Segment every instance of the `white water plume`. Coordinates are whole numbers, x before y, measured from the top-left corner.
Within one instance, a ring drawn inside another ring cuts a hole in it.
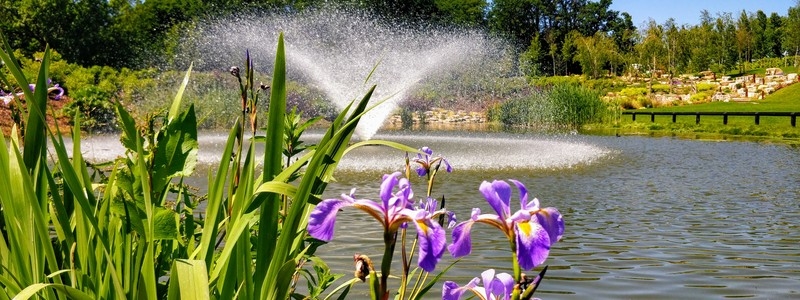
[[[431,28],[415,29],[400,25],[383,22],[362,13],[343,10],[316,10],[290,16],[284,16],[251,14],[202,22],[193,38],[186,38],[182,55],[194,61],[199,68],[224,69],[241,61],[245,50],[249,50],[256,63],[256,70],[263,72],[269,70],[274,59],[275,42],[279,32],[284,32],[287,64],[290,77],[302,80],[324,92],[340,112],[353,100],[360,100],[373,84],[377,86],[369,105],[384,101],[364,116],[356,130],[356,135],[363,140],[371,138],[419,82],[436,76],[437,72],[459,70],[467,72],[479,72],[478,68],[474,66],[496,58],[500,50],[495,41],[475,32]]]

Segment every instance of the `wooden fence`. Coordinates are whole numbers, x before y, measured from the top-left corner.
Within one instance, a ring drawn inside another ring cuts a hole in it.
[[[651,122],[655,122],[655,115],[671,115],[673,124],[676,122],[676,117],[680,115],[692,115],[696,116],[696,124],[699,124],[701,116],[723,116],[723,124],[727,125],[729,116],[749,116],[754,117],[755,125],[760,125],[760,116],[775,116],[790,117],[790,122],[792,127],[796,127],[796,119],[800,112],[657,112],[623,111],[622,115],[632,115],[632,121],[636,120],[637,115],[641,115],[650,116]]]

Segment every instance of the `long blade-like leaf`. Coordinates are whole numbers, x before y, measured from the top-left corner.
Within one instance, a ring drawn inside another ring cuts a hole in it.
[[[274,67],[267,124],[267,132],[264,161],[264,174],[261,178],[265,181],[270,181],[279,174],[282,168],[283,150],[283,140],[286,105],[286,73],[283,32],[278,38]],[[283,264],[283,260],[277,262],[278,266],[270,266],[277,261],[271,259],[276,249],[291,248],[291,243],[281,242],[275,243],[278,238],[278,216],[280,208],[280,198],[277,194],[269,193],[261,206],[259,239],[256,246],[257,256],[254,277],[254,281],[258,283],[254,292],[261,295],[262,282],[275,280],[265,280],[269,268],[279,267]]]
[[[180,299],[187,300],[205,300],[210,298],[208,284],[207,269],[204,261],[200,260],[193,260],[179,259],[174,261],[170,274],[170,281],[167,300],[176,300]]]

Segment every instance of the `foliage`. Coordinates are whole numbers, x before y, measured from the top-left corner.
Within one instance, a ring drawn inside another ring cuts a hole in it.
[[[503,103],[495,110],[489,114],[504,125],[521,125],[539,127],[544,129],[559,128],[573,129],[589,123],[602,121],[605,116],[606,106],[597,92],[578,85],[568,84],[557,84],[537,90],[525,96],[510,99]]]
[[[548,98],[549,98],[557,112],[557,118],[553,121],[557,124],[573,128],[577,128],[585,124],[601,121],[602,113],[605,109],[605,104],[595,91],[581,87],[566,85],[554,86],[549,92]]]
[[[96,86],[92,85],[88,85],[72,93],[72,101],[62,108],[62,113],[68,116],[74,116],[80,113],[80,123],[75,125],[80,126],[82,129],[91,131],[100,130],[107,130],[115,127],[115,116],[114,107],[111,101],[113,95]]]
[[[717,89],[718,85],[713,83],[702,83],[702,82],[696,84],[696,88],[697,92],[712,91]]]
[[[151,116],[140,127],[122,104],[116,103],[122,143],[126,150],[124,156],[111,163],[110,176],[91,177],[82,157],[80,127],[73,128],[71,158],[60,135],[47,131],[43,116],[47,101],[46,83],[51,51],[45,51],[34,91],[23,89],[28,104],[27,125],[22,136],[13,131],[9,142],[0,136],[0,144],[7,146],[6,151],[0,151],[0,227],[3,237],[0,241],[0,281],[2,298],[87,299],[254,299],[286,299],[291,292],[294,276],[307,261],[317,269],[314,294],[329,287],[332,275],[312,257],[316,242],[306,239],[304,231],[308,210],[318,201],[338,162],[347,150],[349,139],[365,110],[370,94],[337,117],[320,142],[287,167],[283,165],[286,92],[282,35],[279,41],[271,88],[267,134],[264,140],[244,138],[242,126],[233,126],[214,177],[209,177],[209,194],[198,198],[181,181],[193,173],[197,160],[197,120],[193,104],[182,106],[182,98],[190,79],[191,66],[166,113]],[[0,54],[18,86],[28,86],[28,81],[6,43]],[[255,143],[266,143],[263,173],[256,177]],[[206,199],[207,207],[203,219],[198,219],[195,210],[200,199]],[[282,196],[289,200],[288,210],[280,213],[277,198]],[[53,149],[54,160],[47,163],[47,138]],[[407,150],[401,145],[371,141]],[[294,176],[302,166],[305,170],[300,177]],[[258,249],[258,255],[252,256],[251,249]],[[298,135],[302,128],[293,128]]]
[[[671,88],[672,87],[668,84],[653,84],[651,87],[652,92],[657,93],[669,93]]]

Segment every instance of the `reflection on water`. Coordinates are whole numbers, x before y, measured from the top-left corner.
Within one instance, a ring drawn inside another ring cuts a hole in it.
[[[546,264],[551,266],[537,296],[546,299],[677,299],[742,298],[787,299],[800,297],[800,150],[783,146],[741,142],[706,142],[664,138],[580,136],[544,137],[522,135],[447,133],[431,133],[412,137],[395,134],[377,137],[402,142],[414,147],[428,146],[451,161],[455,170],[450,174],[442,174],[433,196],[446,196],[448,207],[462,219],[468,217],[472,207],[489,208],[477,190],[481,180],[516,178],[526,184],[532,196],[539,197],[543,206],[559,207],[567,224],[563,240],[555,245]],[[352,274],[352,253],[364,253],[379,261],[382,250],[382,232],[375,221],[359,211],[345,210],[340,215],[334,240],[319,252],[337,273]],[[368,147],[353,153],[334,176],[339,181],[327,187],[326,198],[335,197],[356,186],[358,197],[376,199],[381,174],[401,168],[404,154],[377,147]],[[445,277],[463,284],[489,267],[511,273],[507,244],[504,237],[495,229],[478,223],[473,230],[473,254],[461,260]],[[223,135],[214,143],[201,143],[201,160],[212,164],[220,155],[218,149],[206,150],[225,142]],[[412,180],[418,197],[424,193],[422,182],[416,178]],[[352,295],[356,298],[367,293],[366,285],[359,285]],[[448,257],[436,269],[442,269],[454,261]],[[109,144],[94,140],[92,146],[109,148]]]

